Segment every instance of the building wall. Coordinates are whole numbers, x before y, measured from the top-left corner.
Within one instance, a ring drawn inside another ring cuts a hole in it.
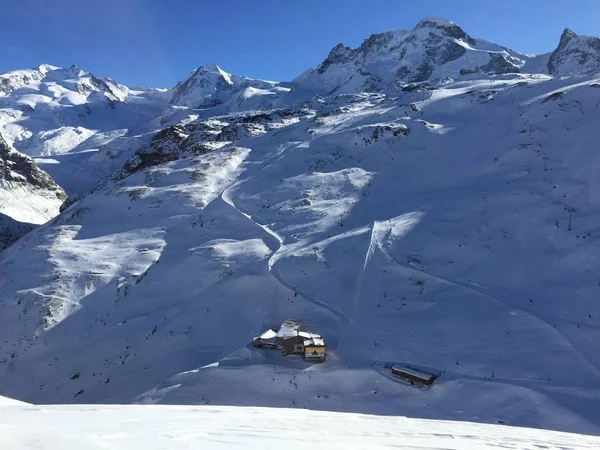
[[[286,354],[290,354],[297,353],[299,352],[295,352],[295,346],[303,343],[303,339],[298,336],[290,338],[289,338],[283,341],[283,346]]]
[[[325,358],[325,347],[319,346],[309,346],[305,347],[305,359],[310,360],[324,360]],[[312,356],[313,352],[317,351],[318,357],[316,356]]]
[[[435,379],[431,378],[424,378],[418,377],[412,374],[404,372],[404,371],[396,369],[392,369],[392,374],[398,377],[403,378],[411,383],[414,382],[425,385],[431,385]]]

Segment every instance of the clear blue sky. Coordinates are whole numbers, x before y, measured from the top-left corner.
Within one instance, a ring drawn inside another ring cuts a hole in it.
[[[563,29],[569,27],[579,34],[600,36],[600,0],[277,0],[88,0],[6,0],[2,2],[2,24],[0,28],[0,72],[35,66],[43,62],[61,66],[75,65],[101,76],[108,76],[127,85],[144,84],[156,87],[169,87],[185,77],[196,67],[205,63],[216,63],[229,72],[262,79],[288,80],[322,61],[333,46],[340,42],[355,47],[371,34],[387,30],[412,28],[422,17],[433,15],[453,20],[472,36],[486,39],[526,53],[541,53],[553,50]]]

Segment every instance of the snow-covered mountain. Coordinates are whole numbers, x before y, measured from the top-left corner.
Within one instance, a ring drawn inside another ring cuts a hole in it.
[[[452,22],[425,18],[414,30],[375,34],[356,50],[338,46],[321,66],[284,85],[230,75],[216,66],[203,66],[172,90],[134,90],[110,82],[66,106],[61,99],[72,97],[74,83],[91,83],[92,75],[55,68],[11,74],[2,102],[3,132],[21,150],[38,156],[35,161],[72,195],[61,207],[62,212],[0,253],[0,393],[36,403],[163,403],[293,407],[507,424],[600,434],[600,386],[598,279],[595,261],[600,253],[598,191],[597,117],[600,111],[600,74],[573,52],[590,50],[589,41],[564,36],[555,53],[531,57],[473,38]],[[325,336],[329,358],[320,366],[250,347],[252,337],[290,317],[304,318],[305,327]],[[94,133],[82,143],[46,152],[25,143],[34,122],[37,135],[56,130],[56,115]],[[386,368],[391,361],[443,373],[431,390],[423,391],[391,379]],[[56,84],[70,90],[24,112],[14,106],[29,92],[59,92]]]
[[[338,93],[362,91],[377,91],[401,87],[407,83],[470,77],[469,78],[520,72],[530,57],[517,53],[498,45],[470,37],[457,25],[450,21],[434,18],[425,18],[414,29],[407,31],[390,31],[370,36],[361,46],[355,49],[339,44],[333,48],[328,56],[318,67],[303,74],[294,81],[295,85],[303,89]]]
[[[126,133],[132,126],[141,124],[162,109],[161,100],[166,100],[167,93],[159,90],[131,90],[107,78],[101,78],[85,72],[74,66],[64,69],[45,64],[36,69],[15,71],[0,76],[0,130],[17,149],[31,156],[44,156],[84,150],[95,149]]]
[[[598,73],[600,70],[600,38],[584,36],[579,36],[570,29],[565,29],[560,39],[559,45],[551,55],[548,61],[547,65],[549,73],[556,76],[575,75]]]
[[[198,68],[185,80],[177,84],[173,89],[172,96],[170,103],[174,105],[187,106],[194,108],[208,108],[229,103],[238,105],[256,97],[260,99],[264,96],[276,96],[288,92],[289,88],[280,87],[277,82],[250,79],[246,77],[229,74],[216,65],[210,64]]]

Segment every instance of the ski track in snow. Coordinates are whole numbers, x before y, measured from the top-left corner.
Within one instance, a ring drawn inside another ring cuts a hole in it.
[[[278,282],[294,293],[294,295],[299,295],[307,301],[315,305],[325,309],[335,315],[343,324],[351,324],[352,320],[343,312],[315,298],[300,288],[286,281],[281,275],[276,265],[276,263],[280,257],[280,253],[284,247],[282,238],[267,226],[255,221],[250,214],[240,209],[234,202],[229,191],[237,185],[233,185],[223,191],[220,196],[221,200],[263,231],[266,235],[266,244],[271,249],[272,254],[267,261],[268,271]]]
[[[595,348],[594,344],[578,328],[576,333],[573,328],[567,329],[559,322],[552,326],[553,319],[561,320],[554,316],[541,314],[531,309],[518,306],[507,301],[492,296],[480,287],[476,287],[474,284],[458,280],[453,280],[421,270],[407,264],[400,263],[380,245],[374,240],[375,223],[374,223],[368,252],[371,256],[365,259],[365,268],[367,262],[372,256],[374,245],[374,241],[378,249],[392,262],[396,265],[414,272],[417,272],[445,283],[453,285],[457,287],[471,291],[489,300],[509,307],[522,312],[542,322],[551,328],[555,329],[589,365],[593,368],[600,374],[600,355]]]
[[[235,203],[230,192],[237,186],[243,183],[244,179],[227,187],[219,196],[222,201],[247,219],[254,225],[262,230],[267,236],[265,244],[271,249],[272,253],[267,262],[268,270],[271,275],[281,284],[294,293],[294,295],[299,295],[307,301],[328,311],[333,314],[344,324],[351,324],[352,320],[344,313],[328,304],[317,299],[300,288],[289,283],[282,277],[278,269],[275,265],[280,257],[280,254],[284,248],[283,242],[283,238],[273,231],[266,225],[258,222],[253,218],[251,214],[239,208]],[[261,172],[277,163],[287,153],[285,149],[275,156],[274,161],[263,166],[260,170]],[[307,143],[301,141],[290,146],[292,151],[300,146],[305,145],[310,146],[310,144],[315,138]]]

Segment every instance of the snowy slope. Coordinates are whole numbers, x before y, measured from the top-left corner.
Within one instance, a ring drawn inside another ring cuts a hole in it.
[[[10,406],[21,405],[26,405],[26,403],[20,401],[5,397],[0,396],[0,407]]]
[[[492,423],[600,434],[600,357],[600,310],[597,304],[600,215],[597,198],[600,161],[597,152],[600,75],[583,73],[566,77],[526,72],[525,67],[544,68],[547,56],[527,57],[469,36],[449,22],[427,19],[412,31],[385,33],[369,39],[361,51],[339,49],[327,66],[299,77],[289,93],[268,94],[279,85],[241,87],[244,83],[215,66],[206,66],[168,93],[126,94],[113,111],[150,102],[160,111],[136,125],[124,124],[121,132],[94,133],[95,145],[37,158],[38,163],[74,195],[63,207],[63,212],[0,253],[0,393],[35,403],[161,403],[290,407]],[[325,336],[329,358],[320,366],[250,347],[251,338],[291,317],[304,318],[305,327]],[[431,390],[423,391],[393,380],[385,367],[390,361],[443,373]],[[403,45],[411,59],[403,62],[411,73],[440,56],[427,82],[408,85],[395,68]],[[481,69],[497,55],[521,72]],[[344,75],[358,64],[369,72],[346,84]],[[465,50],[456,60],[447,58],[456,44]],[[11,87],[24,83],[24,76],[12,76]],[[175,92],[182,93],[170,105],[164,99]],[[461,76],[462,67],[475,67],[479,70]],[[242,101],[249,88],[262,91]],[[29,71],[29,85],[38,83]]]
[[[418,449],[429,450],[502,449],[529,450],[540,448],[551,450],[597,449],[600,445],[600,439],[596,437],[493,425],[484,425],[468,423],[419,420],[402,417],[388,417],[286,409],[164,406],[159,407],[121,406],[57,406],[37,407],[29,405],[3,406],[0,402],[0,447],[13,450],[61,450],[105,448],[135,450],[200,448],[205,449],[259,449],[284,447],[288,449]]]
[[[431,91],[424,100],[414,102],[422,93],[407,92],[400,99],[370,94],[335,96],[306,103],[304,109],[270,114],[223,116],[165,130],[93,193],[70,206],[60,217],[25,237],[1,256],[1,340],[9,342],[0,355],[3,393],[33,402],[147,402],[287,406],[491,422],[593,433],[600,430],[594,399],[599,396],[600,364],[594,347],[598,345],[595,264],[598,212],[595,197],[598,161],[592,142],[598,138],[594,119],[600,100],[597,79],[553,80],[548,77],[508,76],[502,79],[458,83]],[[327,363],[314,367],[297,360],[246,348],[254,335],[287,317],[304,317],[307,327],[326,336],[330,355]],[[388,379],[382,366],[389,360],[445,371],[437,386],[425,393]]]

